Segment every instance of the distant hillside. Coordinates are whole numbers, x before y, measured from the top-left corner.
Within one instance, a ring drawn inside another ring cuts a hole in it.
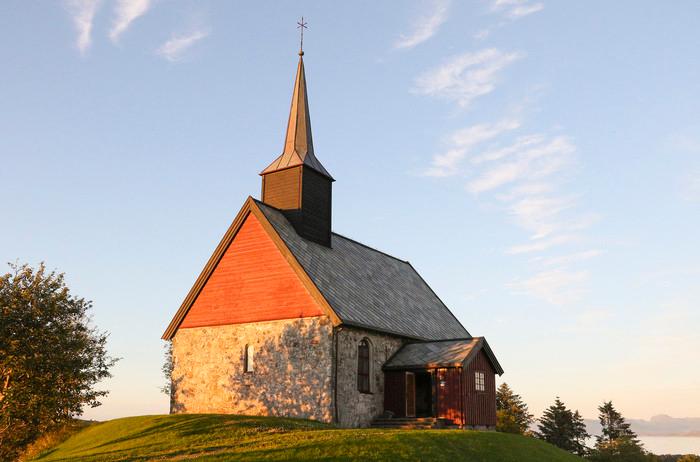
[[[655,415],[650,420],[634,419],[629,419],[628,421],[635,432],[643,436],[700,436],[700,418],[676,418],[666,415]],[[601,427],[598,420],[590,419],[586,419],[586,423],[589,433],[596,435],[600,434]]]
[[[406,460],[504,462],[574,462],[582,459],[536,439],[500,433],[453,430],[429,430],[337,429],[321,424],[301,420],[223,415],[161,415],[124,418],[91,425],[32,460],[47,461],[96,461],[193,460],[204,461],[245,460],[332,460],[395,461]]]

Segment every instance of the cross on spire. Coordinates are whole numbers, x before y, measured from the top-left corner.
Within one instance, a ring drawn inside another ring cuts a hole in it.
[[[303,51],[303,39],[304,29],[307,29],[307,25],[308,23],[304,21],[304,17],[302,16],[300,21],[296,23],[298,24],[297,28],[300,29],[300,47],[299,56],[303,56],[304,52]]]

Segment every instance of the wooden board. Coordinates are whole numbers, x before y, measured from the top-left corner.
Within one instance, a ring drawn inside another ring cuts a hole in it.
[[[496,402],[495,371],[482,349],[464,370],[464,378],[466,401],[465,405],[466,409],[466,424],[478,426],[496,426]],[[477,391],[475,384],[475,371],[484,372],[485,391]]]
[[[179,328],[187,328],[318,316],[324,313],[301,282],[290,265],[264,230],[255,215],[249,214],[235,238],[231,243],[194,302]]]
[[[406,372],[405,378],[406,388],[405,396],[406,400],[406,406],[405,417],[415,417],[416,413],[415,388],[415,374],[411,372]]]
[[[406,389],[405,382],[405,373],[402,371],[386,371],[384,374],[384,409],[393,413],[395,417],[405,417],[405,393]]]
[[[437,370],[437,417],[449,419],[453,420],[455,424],[463,424],[463,419],[462,405],[463,401],[463,392],[461,384],[461,368],[442,368]]]

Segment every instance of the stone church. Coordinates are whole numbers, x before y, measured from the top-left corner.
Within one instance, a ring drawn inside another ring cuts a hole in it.
[[[494,428],[496,420],[495,375],[504,373],[484,337],[473,337],[408,262],[331,231],[333,178],[314,154],[303,57],[300,53],[283,152],[262,171],[262,199],[247,198],[162,336],[172,342],[171,413],[221,413],[280,416],[312,419],[348,427],[362,427],[374,422],[401,421],[439,422],[463,428]]]

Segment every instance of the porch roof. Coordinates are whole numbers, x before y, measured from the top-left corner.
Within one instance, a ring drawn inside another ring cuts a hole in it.
[[[416,369],[429,369],[441,367],[463,367],[469,364],[479,350],[483,349],[497,374],[503,374],[503,370],[483,337],[476,337],[472,338],[429,342],[411,343],[405,345],[394,354],[384,365],[382,369],[389,370]]]

